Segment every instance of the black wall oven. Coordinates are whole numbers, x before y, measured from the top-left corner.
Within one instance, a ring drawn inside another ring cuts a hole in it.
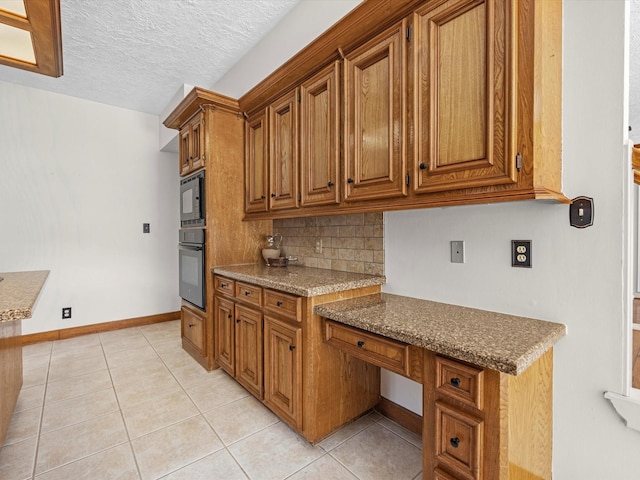
[[[206,222],[205,211],[205,171],[200,171],[180,181],[180,217],[181,227],[204,227]]]
[[[184,300],[205,311],[206,298],[205,251],[205,229],[197,228],[179,230],[179,295]]]

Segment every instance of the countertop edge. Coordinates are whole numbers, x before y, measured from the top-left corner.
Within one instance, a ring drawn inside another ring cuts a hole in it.
[[[8,303],[15,302],[16,306],[9,306],[5,304],[0,307],[0,322],[8,322],[27,319],[32,317],[33,311],[40,296],[42,290],[49,276],[50,270],[38,270],[36,271],[12,272],[1,272],[0,276],[4,278],[0,285],[0,292],[4,289],[11,289],[9,293],[3,292],[6,295],[12,295],[7,298],[3,299],[3,303]]]
[[[536,343],[525,349],[516,357],[508,358],[467,348],[459,343],[443,341],[434,337],[416,335],[406,331],[387,328],[383,325],[368,322],[354,318],[353,314],[332,310],[331,303],[314,306],[314,313],[326,318],[369,332],[384,336],[401,342],[427,349],[435,353],[448,356],[455,359],[515,376],[521,374],[566,334],[566,326],[562,324],[540,320],[537,321],[555,325],[548,333]]]

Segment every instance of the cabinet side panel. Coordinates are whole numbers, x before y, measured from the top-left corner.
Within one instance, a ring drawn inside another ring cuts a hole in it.
[[[523,479],[552,479],[552,400],[553,350],[550,349],[522,374],[515,377],[509,375],[509,464],[510,478]]]

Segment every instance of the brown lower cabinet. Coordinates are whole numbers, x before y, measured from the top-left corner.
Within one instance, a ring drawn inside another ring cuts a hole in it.
[[[323,342],[322,319],[313,313],[313,307],[318,304],[375,293],[380,287],[368,287],[312,297],[301,297],[215,275],[214,280],[215,293],[214,304],[214,318],[215,358],[218,365],[227,372],[282,419],[310,442],[317,442],[341,426],[353,420],[375,406],[379,400],[380,378],[379,367],[345,354]]]

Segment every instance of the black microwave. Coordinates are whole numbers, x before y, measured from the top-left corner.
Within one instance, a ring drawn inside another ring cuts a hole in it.
[[[201,171],[181,180],[180,185],[180,217],[181,227],[204,227],[206,223],[205,216],[205,172]]]

